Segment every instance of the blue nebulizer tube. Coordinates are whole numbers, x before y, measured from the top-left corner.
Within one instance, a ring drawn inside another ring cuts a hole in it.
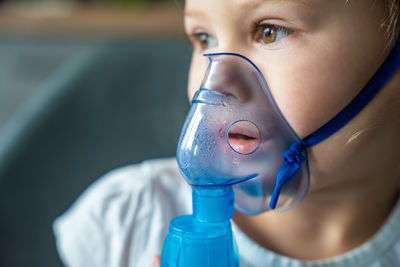
[[[210,188],[194,186],[193,189],[193,215],[185,215],[174,218],[170,223],[169,231],[164,244],[161,260],[161,266],[219,266],[223,267],[234,266],[239,266],[238,252],[232,231],[230,219],[232,218],[234,210],[232,186]]]
[[[195,267],[212,267],[239,266],[238,251],[232,231],[230,221],[234,212],[234,207],[242,213],[253,215],[270,210],[287,211],[298,205],[304,197],[309,187],[309,171],[306,148],[318,144],[339,130],[357,115],[378,93],[397,71],[400,66],[400,45],[397,44],[368,83],[350,103],[330,120],[305,138],[300,139],[287,122],[274,101],[266,81],[258,68],[250,60],[239,54],[229,53],[207,54],[210,60],[208,68],[200,88],[196,93],[192,101],[192,105],[183,127],[177,149],[177,159],[179,167],[185,179],[192,187],[193,214],[174,218],[171,222],[161,255],[161,266],[166,267],[186,266]]]

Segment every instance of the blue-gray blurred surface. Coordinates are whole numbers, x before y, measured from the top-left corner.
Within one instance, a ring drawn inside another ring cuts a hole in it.
[[[186,43],[178,38],[146,38],[110,40],[68,39],[43,38],[39,39],[2,37],[0,41],[0,266],[8,267],[31,266],[62,266],[56,252],[51,226],[54,218],[62,213],[92,181],[113,168],[141,161],[148,158],[173,156],[181,126],[189,106],[186,95],[186,84],[190,50]]]

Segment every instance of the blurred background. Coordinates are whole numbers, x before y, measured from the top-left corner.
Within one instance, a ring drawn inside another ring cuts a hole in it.
[[[0,267],[36,266],[63,266],[56,252],[52,228],[52,221],[68,208],[83,190],[98,177],[119,166],[136,163],[149,158],[174,156],[180,129],[189,106],[186,94],[186,84],[191,50],[184,37],[182,15],[184,2],[177,0],[25,0],[0,0]]]

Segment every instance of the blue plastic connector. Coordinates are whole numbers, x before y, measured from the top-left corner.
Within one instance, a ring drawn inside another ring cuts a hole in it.
[[[183,266],[198,267],[234,267],[239,266],[239,260],[237,246],[232,232],[230,219],[232,218],[234,211],[234,195],[231,186],[225,187],[193,187],[193,214],[180,216],[175,218],[170,222],[169,231],[165,241],[161,257],[161,267],[179,267]]]

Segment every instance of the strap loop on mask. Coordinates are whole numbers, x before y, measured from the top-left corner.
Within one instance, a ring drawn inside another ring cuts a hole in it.
[[[283,157],[284,163],[279,170],[277,174],[276,183],[270,204],[270,206],[275,208],[277,203],[281,188],[293,177],[300,167],[305,158],[302,153],[305,147],[302,142],[295,142],[288,150],[284,152]]]

